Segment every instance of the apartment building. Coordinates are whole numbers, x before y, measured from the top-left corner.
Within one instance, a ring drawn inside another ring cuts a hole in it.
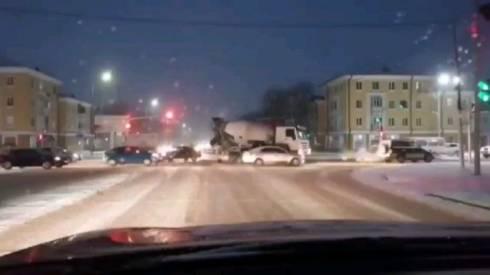
[[[58,94],[62,86],[62,82],[40,71],[24,67],[0,67],[0,145],[4,145],[26,147],[35,147],[39,145],[48,146],[55,145],[57,141],[58,125]]]
[[[454,90],[437,87],[436,76],[416,75],[343,75],[326,83],[322,88],[326,101],[327,131],[325,143],[326,148],[336,150],[351,149],[355,150],[377,144],[381,133],[392,138],[400,138],[410,136],[443,136],[448,141],[456,141],[459,123],[457,105],[457,95]],[[469,106],[473,93],[463,90],[462,97],[463,106]]]
[[[93,145],[94,133],[93,135],[94,115],[94,111],[91,104],[69,96],[60,96],[58,103],[58,119],[59,131],[58,144],[63,147],[76,152],[91,149]]]

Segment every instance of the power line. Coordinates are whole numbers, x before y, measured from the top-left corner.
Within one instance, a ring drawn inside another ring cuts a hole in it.
[[[188,27],[208,27],[223,28],[246,29],[341,29],[354,28],[375,29],[398,28],[414,28],[425,27],[428,25],[447,25],[451,22],[415,22],[393,23],[389,24],[385,23],[295,23],[273,22],[240,22],[224,21],[202,20],[181,20],[164,18],[144,17],[134,17],[111,15],[100,15],[84,13],[61,11],[45,9],[40,9],[17,7],[10,7],[0,6],[0,12],[21,15],[27,15],[43,17],[56,17],[74,19],[82,19],[98,21],[105,21],[144,24],[149,24],[173,26]]]

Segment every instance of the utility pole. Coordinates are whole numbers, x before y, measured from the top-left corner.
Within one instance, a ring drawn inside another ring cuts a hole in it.
[[[456,86],[457,96],[458,118],[458,132],[459,148],[460,148],[459,152],[460,164],[461,168],[465,167],[464,149],[463,134],[463,119],[461,97],[462,84],[459,80]],[[452,27],[453,40],[454,50],[454,59],[456,71],[456,78],[461,79],[460,74],[460,58],[458,48],[456,23],[454,23]],[[468,152],[470,149],[468,147]]]
[[[477,84],[480,77],[481,71],[482,73],[481,67],[482,63],[480,59],[481,55],[481,49],[482,45],[481,32],[479,31],[480,25],[480,4],[479,0],[475,0],[475,16],[473,24],[475,24],[476,29],[479,34],[475,40],[475,81],[473,86],[474,88],[474,133],[473,138],[474,160],[474,175],[478,176],[481,175],[480,156],[480,104],[478,94]]]

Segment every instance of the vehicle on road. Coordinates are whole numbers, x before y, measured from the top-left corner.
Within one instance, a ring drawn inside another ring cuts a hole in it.
[[[192,160],[192,162],[196,162],[200,158],[201,154],[193,149],[192,147],[188,146],[179,146],[181,147],[177,147],[175,151],[168,152],[164,159],[169,162],[173,162],[175,160],[182,160],[185,162]]]
[[[154,157],[151,152],[143,148],[134,146],[123,146],[121,147],[117,147],[105,152],[105,158],[106,162],[112,166],[120,165],[125,164],[143,164],[149,166],[158,162]]]
[[[279,164],[285,164],[295,166],[299,166],[304,164],[304,159],[301,155],[293,154],[281,147],[277,146],[263,146],[244,152],[242,155],[242,162],[252,164],[258,165]]]
[[[44,147],[46,148],[42,148],[41,150],[49,154],[51,154],[55,157],[58,157],[64,164],[68,164],[73,162],[74,161],[72,152],[64,148],[60,147]]]
[[[311,147],[304,128],[299,126],[288,126],[271,124],[248,121],[226,121],[221,118],[213,118],[214,128],[213,126],[214,136],[211,141],[211,145],[219,147],[222,151],[229,155],[229,161],[236,161],[241,159],[241,154],[246,151],[262,146],[278,146],[282,147],[289,152],[293,154],[307,155],[311,154]]]
[[[490,157],[490,145],[485,145],[487,146],[482,146],[480,150],[481,153],[484,158],[486,159]]]
[[[415,146],[422,148],[436,155],[442,155],[457,156],[460,151],[459,144],[452,142],[446,142],[443,137],[412,137],[408,139],[413,142]]]
[[[2,274],[174,274],[321,274],[327,273],[338,274],[488,274],[490,270],[490,226],[486,223],[452,225],[439,223],[431,224],[372,222],[362,221],[296,221],[282,222],[278,221],[228,225],[215,225],[175,228],[125,228],[82,233],[66,237],[11,253],[0,258],[0,270]]]
[[[413,142],[404,140],[384,140],[380,142],[378,150],[378,155],[382,156],[386,162],[391,162],[396,161],[400,163],[407,161],[417,162],[418,161],[432,162],[434,158],[432,153],[420,147],[414,145]]]
[[[0,164],[4,169],[8,170],[14,167],[20,167],[18,168],[29,167],[41,167],[45,169],[50,169],[54,166],[57,167],[61,167],[65,164],[61,158],[43,150],[37,149],[11,149],[8,153],[0,155]]]

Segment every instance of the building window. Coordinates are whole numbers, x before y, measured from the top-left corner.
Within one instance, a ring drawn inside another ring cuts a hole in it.
[[[362,118],[357,118],[356,121],[356,125],[358,126],[362,126]]]
[[[14,77],[7,77],[6,81],[6,85],[9,86],[15,85],[14,84]]]
[[[395,124],[395,119],[393,118],[389,118],[388,121],[389,126],[394,126]]]
[[[361,81],[357,81],[356,84],[356,88],[357,90],[361,90],[362,88],[362,82]]]
[[[421,118],[417,118],[416,121],[416,126],[422,126],[422,119]]]
[[[422,102],[419,100],[417,100],[416,103],[416,107],[417,109],[421,109],[422,107]]]
[[[372,88],[376,90],[379,90],[379,82],[375,81],[376,82],[372,82]]]
[[[362,101],[360,100],[356,100],[356,108],[362,108]]]
[[[420,90],[421,89],[421,85],[419,81],[416,81],[415,84],[415,88],[416,90]]]
[[[389,87],[388,85],[389,90],[395,90],[395,82],[389,82]]]
[[[10,96],[11,97],[7,97],[7,100],[6,105],[12,107],[10,106],[14,106],[14,98]]]
[[[371,106],[374,107],[382,107],[383,105],[382,101],[382,97],[380,96],[372,96],[371,99]]]
[[[6,121],[7,127],[11,128],[12,126],[13,128],[14,122],[14,117],[11,115],[7,116],[6,117]]]
[[[408,118],[403,118],[402,123],[403,126],[408,126]]]
[[[447,121],[448,125],[453,125],[453,118],[451,117],[449,117]]]
[[[78,105],[78,113],[80,114],[84,114],[86,113],[86,109],[83,105],[79,104]]]
[[[395,107],[395,102],[391,100],[390,102],[389,100],[389,107],[390,109],[394,109]]]
[[[408,82],[404,81],[402,84],[402,89],[404,90],[408,90]]]
[[[401,100],[400,103],[400,108],[405,109],[409,108],[408,107],[408,102],[405,100]]]

